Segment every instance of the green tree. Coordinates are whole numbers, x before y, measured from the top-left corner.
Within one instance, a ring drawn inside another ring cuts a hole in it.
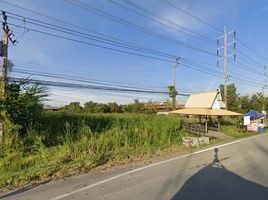
[[[100,103],[96,104],[95,109],[95,113],[109,113],[110,112],[110,108],[105,104]]]
[[[243,96],[239,98],[240,104],[240,109],[241,111],[239,112],[245,113],[249,112],[251,109],[250,103],[250,99],[248,95],[244,96]]]
[[[95,113],[95,108],[97,104],[98,103],[96,103],[92,101],[88,101],[90,102],[86,102],[84,105],[83,111],[84,110],[86,112],[91,113]]]
[[[239,96],[237,92],[237,89],[234,83],[230,84],[228,84],[227,87],[227,106],[228,110],[239,112],[240,108],[239,107],[240,103],[239,100]],[[222,85],[220,85],[220,91],[221,89],[223,100],[225,95],[224,92],[224,86]]]
[[[108,106],[110,110],[110,112],[114,113],[118,113],[122,112],[122,110],[121,105],[120,107],[117,103],[113,102],[114,103],[108,103],[107,107]]]
[[[3,117],[8,118],[13,125],[19,127],[20,133],[26,133],[27,128],[32,125],[38,122],[40,118],[41,113],[43,110],[43,105],[42,100],[47,96],[44,91],[43,87],[36,84],[30,84],[26,80],[20,83],[12,83],[7,86],[7,94],[6,98],[1,100],[1,109],[4,110],[7,115]]]
[[[172,104],[174,110],[176,107],[176,97],[178,93],[177,92],[174,86],[168,86],[168,89],[169,97],[173,98],[172,99]]]
[[[134,99],[134,103],[122,106],[122,108],[124,112],[135,113],[142,113],[144,110],[144,104],[140,102],[139,101],[138,99]]]
[[[251,109],[257,110],[259,112],[263,111],[264,110],[265,110],[266,105],[267,101],[263,94],[258,92],[257,93],[251,96],[250,101],[250,105]]]
[[[74,113],[80,113],[82,111],[82,107],[81,107],[79,102],[72,102],[62,108],[62,110]]]

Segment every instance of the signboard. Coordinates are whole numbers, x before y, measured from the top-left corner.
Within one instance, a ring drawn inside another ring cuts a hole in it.
[[[246,126],[250,124],[250,116],[244,116],[244,126]]]
[[[252,131],[257,132],[258,130],[258,124],[256,123],[252,123],[248,125],[247,128],[248,131]]]

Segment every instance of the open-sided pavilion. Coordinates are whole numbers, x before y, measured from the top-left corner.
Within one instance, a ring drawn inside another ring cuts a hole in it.
[[[214,92],[196,93],[192,93],[185,105],[185,108],[169,112],[172,114],[177,114],[191,116],[199,116],[199,118],[204,117],[205,119],[205,132],[208,132],[208,118],[211,117],[217,117],[218,119],[218,132],[220,132],[220,121],[221,117],[226,116],[241,116],[242,114],[226,110],[225,108],[225,104],[223,103],[221,95],[219,91],[212,91]]]

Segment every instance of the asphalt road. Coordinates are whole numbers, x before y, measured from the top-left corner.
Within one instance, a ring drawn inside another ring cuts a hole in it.
[[[47,183],[36,184],[19,190],[4,194],[0,194],[0,199],[40,200],[47,199],[54,200],[59,199],[68,200],[72,199],[77,200],[86,200],[90,199],[97,200],[103,199],[108,200],[134,200],[149,199],[163,200],[170,199],[174,200],[181,199],[215,200],[219,199],[236,200],[243,199],[264,200],[268,200],[268,134],[262,134],[258,136],[233,143],[212,148],[188,155],[175,157],[170,159],[143,166],[135,166],[135,168],[125,167],[117,168],[110,171],[99,173],[91,173],[69,178],[65,180]]]

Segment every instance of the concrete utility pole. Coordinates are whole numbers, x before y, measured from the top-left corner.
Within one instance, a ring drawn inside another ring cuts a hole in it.
[[[7,94],[7,83],[8,63],[8,43],[10,40],[13,45],[18,41],[12,39],[11,37],[13,34],[11,30],[9,29],[7,21],[7,16],[5,12],[3,11],[2,10],[3,20],[2,24],[3,34],[3,40],[0,44],[1,44],[1,55],[3,58],[2,69],[1,86],[1,90],[0,94],[2,99],[5,99]],[[4,109],[1,114],[0,117],[0,142],[1,144],[3,140],[4,130],[4,125],[6,113],[5,109]]]
[[[267,88],[267,76],[266,71],[266,67],[264,64],[264,86],[262,88],[262,93],[263,97],[267,96],[265,95],[265,91]],[[264,111],[265,113],[266,107],[265,102],[264,104],[263,102],[262,111]]]
[[[176,73],[177,67],[179,63],[179,58],[176,58],[175,65],[174,63],[173,70],[173,84],[174,90],[176,93]],[[175,104],[174,106],[176,107],[176,106],[176,94],[174,98],[175,98],[174,104]]]
[[[227,111],[227,86],[228,82],[227,77],[227,70],[228,56],[227,52],[228,44],[227,45],[228,41],[228,37],[227,39],[228,35],[226,29],[226,27],[224,27],[224,98],[225,108]]]
[[[225,108],[227,111],[227,105],[228,101],[227,94],[228,88],[227,90],[228,84],[228,57],[229,59],[228,51],[228,47],[231,45],[233,45],[233,49],[236,50],[236,31],[227,32],[225,25],[224,28],[224,32],[223,36],[219,37],[217,41],[217,43],[218,47],[220,43],[219,40],[221,38],[223,38],[223,46],[220,46],[217,50],[217,57],[218,55],[217,66],[219,62],[219,60],[223,59],[224,61],[224,98]],[[229,43],[228,42],[228,35],[231,35],[229,34],[233,34],[233,41]],[[219,56],[219,50],[222,49],[223,49],[223,56]],[[232,52],[234,60],[236,60],[236,54]]]
[[[264,64],[264,86],[262,88],[262,94],[265,95],[265,89],[267,89],[267,76],[266,71],[266,67]]]
[[[179,63],[179,59],[181,58],[176,58],[175,65],[174,63],[173,70],[173,84],[175,90],[176,88],[176,69]]]
[[[7,25],[7,17],[3,11],[3,21],[4,19],[3,26],[3,35],[2,52],[3,56],[2,63],[2,71],[1,88],[2,89],[1,92],[2,98],[5,98],[6,96],[7,80],[8,62],[8,45],[9,29]]]

